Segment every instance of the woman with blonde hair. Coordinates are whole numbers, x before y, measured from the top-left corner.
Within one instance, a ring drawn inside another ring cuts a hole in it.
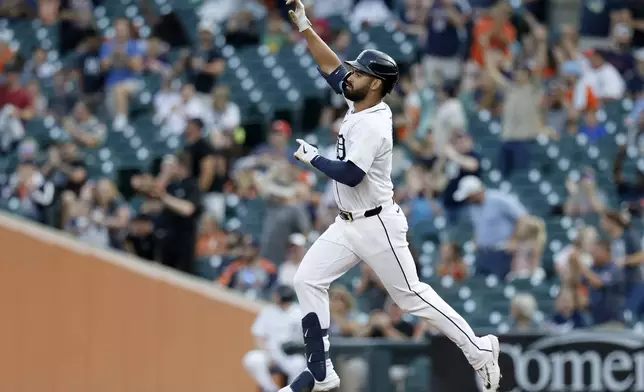
[[[94,204],[91,213],[91,219],[96,224],[107,229],[109,240],[109,246],[116,249],[124,249],[127,232],[130,216],[130,210],[120,194],[115,184],[110,180],[105,178],[98,181],[94,189]]]

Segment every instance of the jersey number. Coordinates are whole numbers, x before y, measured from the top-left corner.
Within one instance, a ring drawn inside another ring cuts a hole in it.
[[[345,139],[343,135],[339,135],[337,139],[336,149],[337,159],[343,162],[346,157]]]

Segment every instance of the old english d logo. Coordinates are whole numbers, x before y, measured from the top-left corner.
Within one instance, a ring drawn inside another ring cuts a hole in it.
[[[346,156],[346,154],[345,139],[343,135],[339,135],[337,139],[336,148],[337,159],[343,161],[345,160]]]

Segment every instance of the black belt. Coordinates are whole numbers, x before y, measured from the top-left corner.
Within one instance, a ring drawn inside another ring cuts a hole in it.
[[[375,208],[370,210],[365,211],[362,216],[353,217],[355,216],[350,212],[344,211],[340,211],[339,214],[340,218],[346,221],[352,222],[355,219],[362,217],[370,217],[378,215],[382,210],[382,206],[379,206]]]

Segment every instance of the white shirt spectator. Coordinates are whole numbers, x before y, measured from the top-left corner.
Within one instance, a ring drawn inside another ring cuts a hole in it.
[[[382,0],[363,0],[357,4],[351,17],[352,23],[354,27],[359,28],[362,24],[366,22],[372,25],[381,25],[390,20],[394,20],[394,16],[389,8],[384,3]]]
[[[293,304],[285,310],[274,304],[269,304],[264,307],[253,324],[251,330],[253,336],[264,339],[269,350],[280,348],[284,343],[291,342],[299,342],[302,340],[301,317],[301,311],[298,305]]]
[[[600,99],[611,99],[615,100],[620,99],[623,97],[626,87],[623,79],[619,72],[612,64],[606,62],[598,68],[594,69],[590,72],[592,76],[591,82],[595,91]]]
[[[437,110],[432,129],[433,129],[435,145],[437,150],[443,146],[448,142],[451,135],[456,131],[463,131],[467,129],[467,118],[461,101],[457,98],[450,98],[439,106]]]
[[[164,132],[171,135],[178,135],[182,134],[186,126],[188,120],[192,118],[199,118],[206,123],[208,122],[208,108],[202,100],[195,96],[185,101],[182,98],[180,93],[176,92],[166,92],[160,91],[155,97],[155,121],[161,124]]]
[[[206,123],[210,125],[212,131],[227,132],[232,132],[241,125],[241,119],[240,110],[237,104],[233,102],[229,102],[224,111],[220,111],[214,110],[209,113]]]
[[[354,1],[352,0],[326,0],[322,1],[316,1],[314,4],[314,10],[316,17],[325,19],[331,16],[342,15],[346,15],[350,14]]]

